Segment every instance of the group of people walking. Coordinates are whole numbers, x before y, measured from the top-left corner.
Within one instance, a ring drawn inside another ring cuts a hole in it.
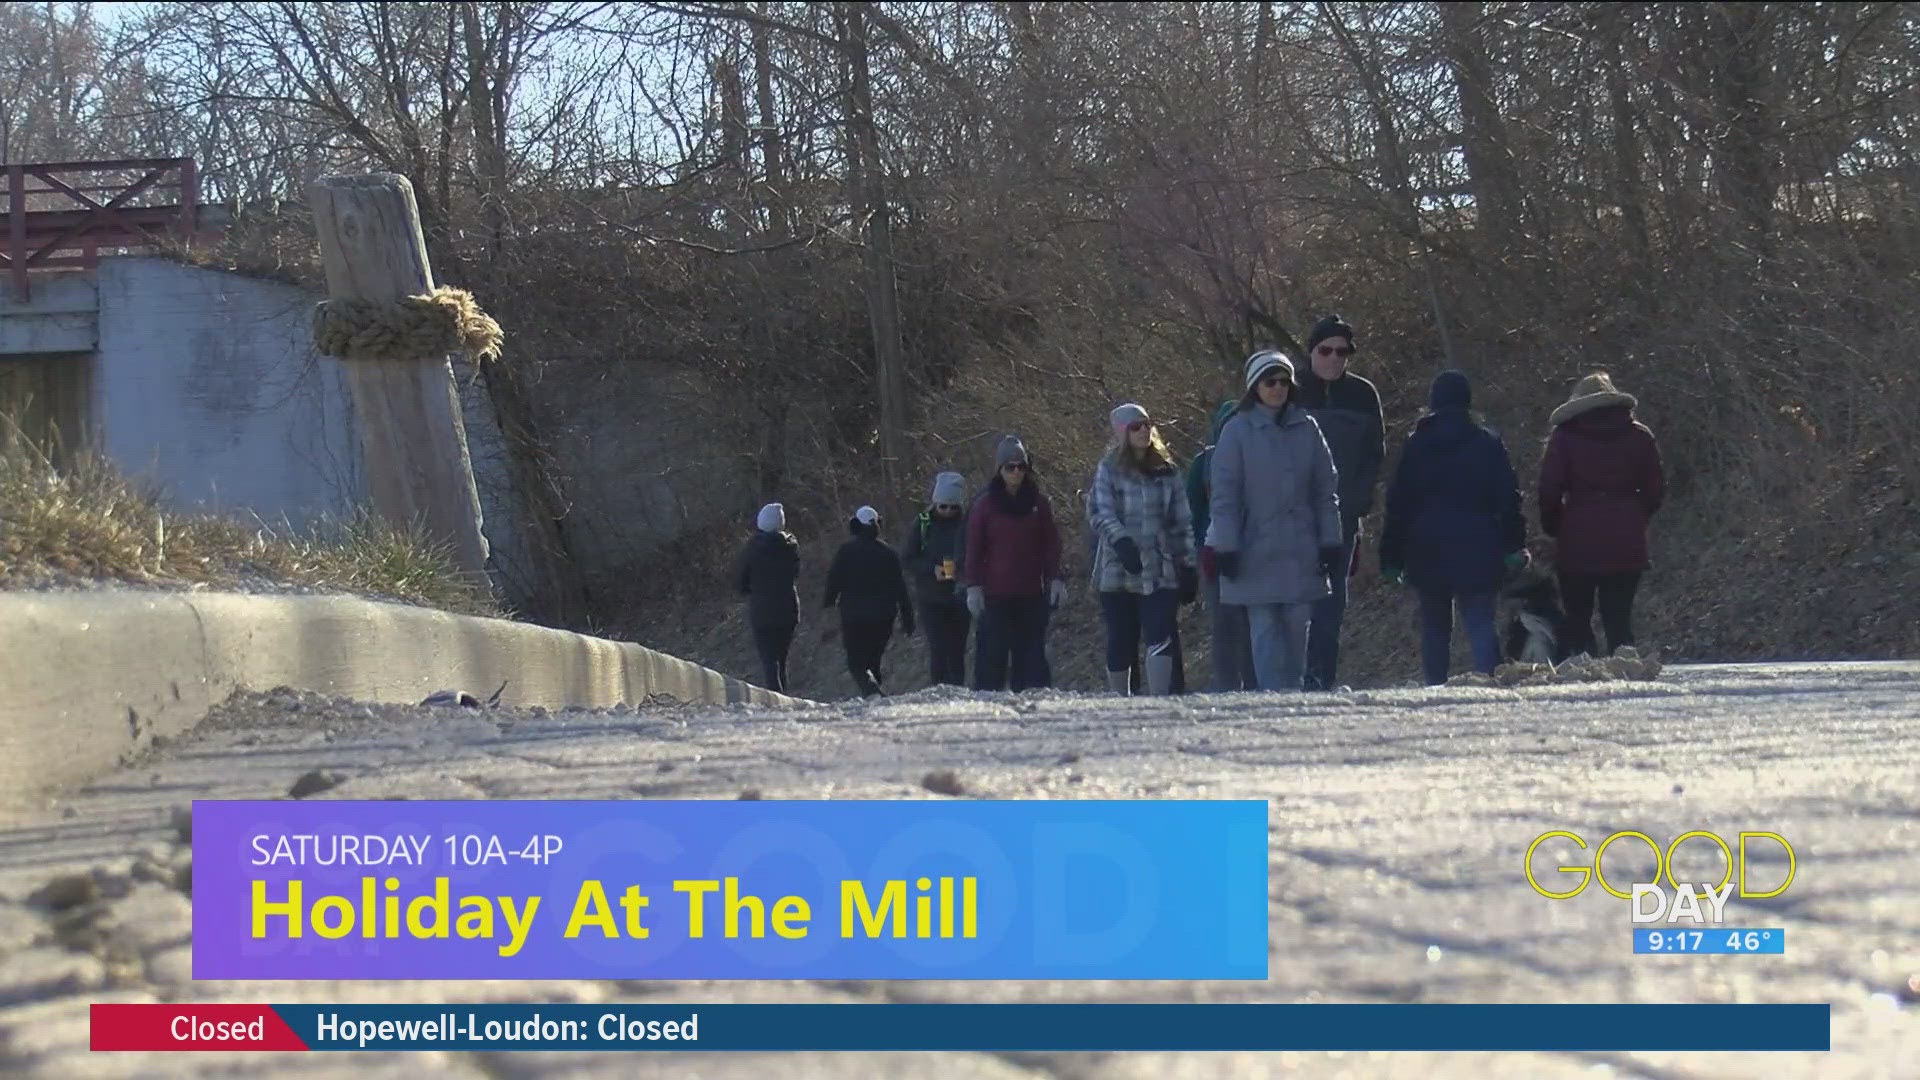
[[[1372,512],[1386,453],[1382,400],[1373,383],[1349,369],[1357,335],[1343,319],[1330,315],[1313,326],[1303,367],[1278,349],[1256,351],[1243,366],[1240,395],[1214,412],[1210,442],[1182,472],[1149,409],[1127,402],[1110,413],[1112,437],[1085,493],[1091,581],[1105,628],[1105,680],[1113,693],[1177,694],[1184,682],[1178,623],[1180,607],[1204,601],[1210,616],[1214,691],[1337,689],[1340,635],[1364,519]],[[1022,691],[1052,685],[1046,635],[1053,615],[1067,599],[1061,529],[1022,440],[1009,435],[996,448],[994,476],[976,499],[958,472],[937,475],[928,505],[908,526],[899,552],[880,538],[881,516],[869,505],[856,511],[827,576],[825,606],[838,609],[849,673],[862,696],[885,693],[881,662],[894,629],[927,631],[932,682],[966,686],[967,642],[973,636],[973,689]],[[1441,372],[1386,484],[1379,560],[1382,577],[1417,594],[1423,675],[1429,685],[1446,682],[1456,611],[1478,671],[1491,672],[1501,659],[1494,615],[1503,586],[1531,564],[1519,482],[1503,440],[1473,417],[1470,379],[1453,370]],[[1563,654],[1599,652],[1590,624],[1597,605],[1610,652],[1633,642],[1631,612],[1641,573],[1649,567],[1647,525],[1664,498],[1661,462],[1652,432],[1632,416],[1636,402],[1600,372],[1583,379],[1552,415],[1538,482],[1540,527],[1556,540],[1555,573],[1568,625]],[[799,615],[797,541],[786,532],[781,504],[768,505],[738,562],[736,589],[745,597],[767,687],[786,690],[788,654]]]

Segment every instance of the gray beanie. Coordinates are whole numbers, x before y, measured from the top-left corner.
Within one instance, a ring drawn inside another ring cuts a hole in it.
[[[940,472],[935,478],[930,501],[935,505],[963,505],[966,494],[966,482],[964,476],[957,472]]]
[[[772,532],[779,532],[784,530],[785,526],[784,506],[778,502],[765,505],[758,513],[756,524],[761,531]]]
[[[1008,435],[999,444],[995,457],[996,470],[1014,462],[1028,463],[1027,449],[1017,436]]]
[[[1282,370],[1290,382],[1295,381],[1295,369],[1293,363],[1281,352],[1274,350],[1262,350],[1249,357],[1245,367],[1244,389],[1251,390],[1268,371],[1277,368]]]

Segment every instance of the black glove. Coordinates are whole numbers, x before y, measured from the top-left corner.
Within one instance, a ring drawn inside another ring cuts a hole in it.
[[[1343,546],[1322,547],[1319,554],[1321,571],[1324,575],[1332,577],[1338,574],[1344,576],[1345,568],[1345,551]]]
[[[1135,541],[1130,537],[1124,537],[1114,543],[1113,547],[1123,569],[1130,574],[1140,574],[1143,569],[1143,563],[1139,549]]]
[[[1189,566],[1181,566],[1178,570],[1178,585],[1181,605],[1187,605],[1192,604],[1198,599],[1200,586],[1199,575],[1196,568]]]
[[[1240,566],[1240,554],[1236,551],[1232,552],[1216,550],[1214,557],[1215,565],[1220,577],[1224,579],[1237,577]]]

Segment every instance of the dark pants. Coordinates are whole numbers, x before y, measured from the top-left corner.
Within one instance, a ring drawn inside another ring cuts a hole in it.
[[[862,696],[872,696],[882,693],[883,677],[881,671],[881,662],[893,631],[894,620],[890,618],[884,621],[842,620],[842,635],[849,671]]]
[[[1045,650],[1046,632],[1051,613],[1045,596],[1008,598],[989,598],[976,632],[975,689],[983,691],[1010,689],[1014,692],[1048,687],[1051,683],[1051,673]]]
[[[1419,593],[1422,657],[1425,680],[1428,685],[1440,685],[1446,683],[1449,669],[1454,609],[1457,603],[1461,622],[1465,629],[1473,657],[1474,669],[1482,674],[1491,674],[1499,663],[1499,648],[1495,623],[1496,593],[1455,594],[1448,591],[1422,589]]]
[[[754,643],[763,668],[763,687],[783,694],[787,688],[787,676],[788,656],[796,631],[795,623],[776,626],[757,626],[753,628]]]
[[[970,612],[961,604],[921,604],[920,621],[929,647],[931,684],[938,685],[966,686],[966,648],[972,620]]]
[[[1106,629],[1106,669],[1111,672],[1130,671],[1134,666],[1143,643],[1148,654],[1173,655],[1179,594],[1176,590],[1161,590],[1149,595],[1121,592],[1104,592],[1099,594],[1102,614]]]
[[[1337,671],[1341,630],[1348,599],[1349,574],[1358,538],[1359,521],[1351,520],[1343,522],[1343,544],[1340,562],[1330,580],[1331,592],[1328,596],[1314,603],[1309,626],[1306,669],[1303,688],[1310,691],[1329,689],[1337,685]]]
[[[1642,573],[1634,571],[1596,575],[1563,573],[1557,574],[1568,623],[1569,655],[1587,654],[1597,656],[1610,655],[1621,647],[1634,644],[1631,621],[1632,607]],[[1596,600],[1607,643],[1607,653],[1598,652],[1592,628]]]

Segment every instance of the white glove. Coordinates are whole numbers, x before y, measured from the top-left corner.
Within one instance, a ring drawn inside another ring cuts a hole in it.
[[[1066,585],[1063,580],[1055,579],[1050,585],[1050,603],[1052,608],[1056,610],[1065,604],[1068,594]]]
[[[966,606],[971,615],[978,619],[983,615],[986,605],[983,587],[975,586],[968,588],[966,592]]]

